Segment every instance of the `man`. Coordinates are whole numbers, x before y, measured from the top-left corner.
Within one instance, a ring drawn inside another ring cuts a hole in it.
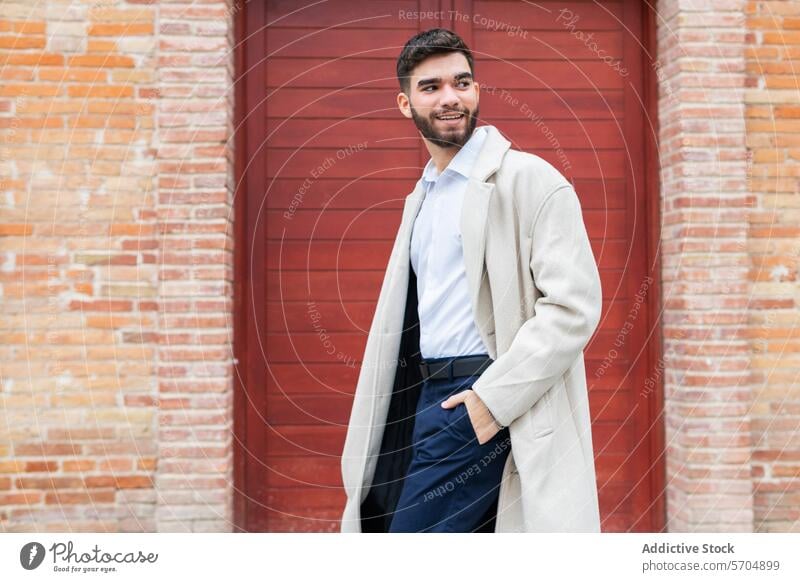
[[[601,285],[576,194],[569,181],[541,157],[518,151],[491,124],[477,128],[480,86],[474,81],[472,53],[459,37],[446,29],[431,29],[409,39],[398,60],[397,74],[401,90],[397,98],[401,113],[415,123],[431,156],[413,192],[408,196],[371,325],[342,456],[342,476],[348,498],[340,529],[350,532],[600,531],[600,525],[583,350],[598,324],[601,310]]]

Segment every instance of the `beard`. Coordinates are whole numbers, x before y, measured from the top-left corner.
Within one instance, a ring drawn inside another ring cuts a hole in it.
[[[446,111],[432,112],[430,119],[420,116],[412,105],[411,108],[412,117],[417,128],[424,138],[443,148],[450,148],[454,147],[461,148],[470,138],[476,126],[479,114],[479,106],[477,106],[473,112],[466,109],[448,110],[447,112],[457,112],[465,114],[465,121],[461,127],[443,128],[442,130],[438,130],[434,127],[436,114],[443,115]]]

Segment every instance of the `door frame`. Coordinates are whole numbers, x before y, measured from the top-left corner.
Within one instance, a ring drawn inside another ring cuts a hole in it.
[[[266,160],[264,144],[266,106],[261,93],[266,85],[266,49],[261,31],[266,21],[266,2],[235,0],[232,15],[234,27],[234,112],[233,160],[235,187],[234,192],[233,315],[233,530],[237,532],[260,531],[248,518],[247,505],[249,499],[259,499],[258,485],[265,482],[260,476],[268,470],[247,460],[252,453],[264,459],[265,433],[262,425],[249,418],[248,407],[264,411],[265,397],[264,391],[247,391],[246,387],[255,385],[269,373],[261,351],[258,330],[266,327],[265,310],[253,310],[254,298],[264,296],[266,280],[263,271],[266,257],[263,247],[249,244],[255,235],[260,199],[248,193],[262,191],[266,185]],[[643,177],[648,225],[645,242],[647,263],[654,274],[647,303],[649,342],[647,370],[652,371],[663,365],[661,258],[660,178],[658,148],[653,139],[644,139],[645,169]],[[650,463],[647,478],[652,500],[647,516],[650,520],[648,531],[666,532],[666,473],[663,374],[654,376],[653,396],[648,399],[648,416],[651,422]],[[652,63],[657,62],[657,14],[648,2],[642,2],[642,80],[647,118],[654,136],[659,134],[658,99],[658,77]],[[461,12],[471,10],[471,1],[455,0]],[[251,265],[260,266],[253,277]],[[255,151],[249,161],[244,155]]]
[[[251,453],[264,453],[264,434],[259,423],[249,422],[248,406],[263,411],[266,399],[263,391],[248,391],[246,386],[256,386],[258,377],[265,378],[268,371],[259,349],[258,329],[265,329],[266,319],[264,310],[253,310],[254,298],[264,296],[266,280],[263,274],[253,277],[251,265],[265,265],[265,251],[259,244],[250,249],[247,245],[255,231],[255,218],[259,216],[258,197],[248,193],[260,191],[266,185],[265,150],[261,145],[265,131],[265,103],[260,96],[266,84],[266,48],[261,30],[266,19],[266,2],[251,2],[247,0],[234,0],[234,147],[234,214],[233,348],[233,531],[238,532],[258,531],[248,519],[247,505],[250,498],[257,498],[258,475],[254,473],[255,463],[248,462]],[[251,158],[245,156],[255,151]]]

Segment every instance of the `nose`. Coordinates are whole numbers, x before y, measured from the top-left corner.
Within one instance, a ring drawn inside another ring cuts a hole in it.
[[[459,96],[452,86],[448,84],[444,84],[442,89],[441,98],[441,104],[442,108],[446,108],[450,109],[457,108],[460,102]]]

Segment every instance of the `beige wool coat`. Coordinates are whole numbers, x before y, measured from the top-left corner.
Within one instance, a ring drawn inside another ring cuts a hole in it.
[[[598,269],[591,249],[577,196],[571,184],[558,170],[539,156],[510,148],[510,142],[492,125],[467,185],[460,222],[465,267],[476,325],[493,361],[472,387],[500,423],[509,427],[511,446],[503,471],[494,526],[496,532],[600,532],[600,519],[583,351],[598,324],[601,311],[601,287]],[[390,475],[381,511],[393,510],[410,453],[410,434],[420,378],[415,376],[419,346],[402,339],[417,325],[415,277],[408,258],[411,229],[425,194],[421,178],[407,198],[368,336],[341,459],[342,476],[347,499],[341,520],[341,532],[386,531],[386,522],[372,530],[365,530],[362,513],[370,489],[383,487],[374,481],[379,455],[394,455],[381,474]]]

